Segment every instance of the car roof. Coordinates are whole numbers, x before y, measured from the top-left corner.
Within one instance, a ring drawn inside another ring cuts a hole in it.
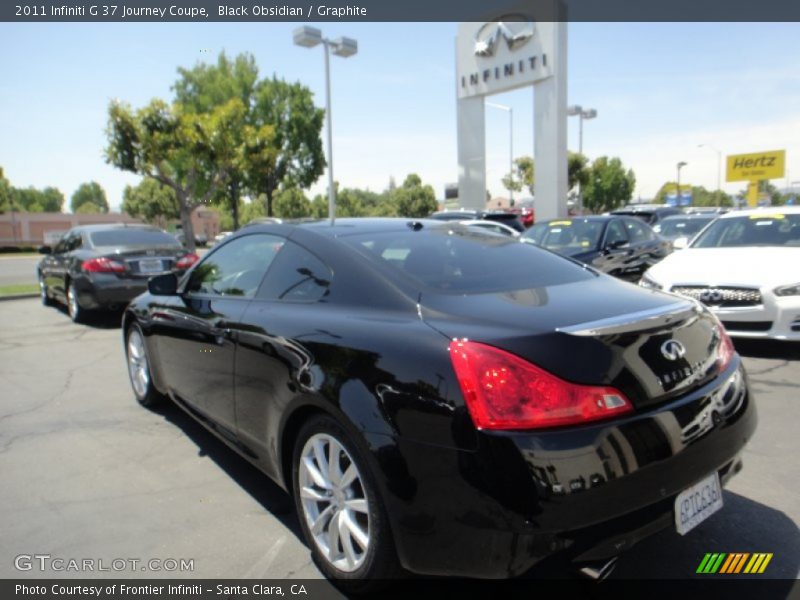
[[[611,214],[621,214],[641,212],[653,212],[661,210],[675,210],[680,211],[681,207],[678,207],[663,205],[643,204],[641,205],[630,205],[613,210]]]
[[[331,237],[364,233],[400,231],[409,230],[413,227],[434,228],[453,227],[453,222],[426,218],[378,217],[345,217],[336,219],[331,226],[329,219],[310,219],[288,220],[282,224],[272,223],[247,224],[247,231],[277,231],[281,229],[303,229]]]
[[[681,214],[671,215],[664,217],[663,221],[682,220],[690,220],[705,219],[712,220],[719,217],[720,215],[716,213],[685,213]]]
[[[541,224],[545,224],[553,222],[572,221],[578,221],[582,220],[591,221],[604,222],[614,218],[618,218],[618,215],[610,214],[605,214],[603,215],[593,215],[575,216],[537,221],[535,225]]]
[[[90,232],[105,231],[119,229],[132,229],[158,231],[162,231],[162,230],[151,225],[138,223],[110,223],[106,224],[100,224],[82,225],[74,227],[73,231],[83,232],[92,233]]]
[[[717,218],[724,219],[735,218],[735,217],[760,215],[768,216],[778,214],[800,214],[800,206],[787,206],[760,207],[729,212],[721,215]]]

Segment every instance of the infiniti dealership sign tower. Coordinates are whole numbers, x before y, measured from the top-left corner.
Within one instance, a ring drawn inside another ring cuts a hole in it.
[[[534,86],[534,141],[536,214],[539,220],[566,216],[567,180],[567,97],[566,71],[567,49],[567,22],[536,22],[521,14],[508,14],[486,23],[460,23],[456,41],[459,186],[459,202],[463,208],[484,209],[486,201],[485,96],[528,86]]]

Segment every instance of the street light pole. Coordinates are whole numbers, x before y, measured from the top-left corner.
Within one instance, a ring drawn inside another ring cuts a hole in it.
[[[676,198],[677,206],[680,206],[681,199],[680,184],[680,176],[681,168],[689,164],[683,161],[677,162],[676,194]]]
[[[509,177],[513,178],[513,108],[509,106],[490,102],[486,102],[486,105],[495,108],[508,112],[509,116]],[[509,200],[510,206],[514,206],[514,190],[509,187]]]
[[[579,142],[578,153],[583,155],[583,123],[584,119],[592,119],[597,117],[597,109],[584,109],[579,105],[574,105],[567,108],[567,112],[568,116],[578,116],[579,120]],[[578,212],[582,214],[583,205],[582,194],[582,187],[579,181],[578,184]]]
[[[319,29],[307,26],[300,26],[293,31],[293,39],[295,45],[311,48],[321,43],[324,47],[325,63],[326,120],[326,139],[328,167],[328,204],[330,225],[335,223],[336,197],[336,191],[334,186],[332,140],[332,109],[330,83],[330,62],[329,55],[331,51],[336,55],[346,58],[357,53],[357,41],[351,38],[343,37],[332,40],[323,37]]]
[[[721,191],[721,158],[722,154],[720,150],[708,144],[699,144],[697,148],[704,147],[710,149],[717,154],[717,192]]]

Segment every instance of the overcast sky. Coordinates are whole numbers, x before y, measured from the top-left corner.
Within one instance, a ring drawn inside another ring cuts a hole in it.
[[[786,148],[788,178],[774,182],[779,188],[800,177],[800,24],[636,24],[578,23],[569,25],[569,102],[597,109],[599,118],[585,123],[584,151],[591,159],[601,155],[619,156],[637,175],[636,197],[651,198],[665,180],[674,179],[676,161],[687,161],[681,181],[716,188],[717,155],[697,144],[711,144],[725,154]],[[275,75],[310,86],[319,107],[324,105],[323,50],[293,46],[291,33],[296,24],[192,23],[22,24],[0,23],[0,164],[14,186],[57,186],[68,199],[81,181],[97,180],[107,191],[111,207],[118,207],[125,184],[138,182],[139,177],[112,169],[102,161],[107,105],[115,97],[140,107],[154,97],[170,99],[178,67],[190,67],[199,61],[214,61],[219,52],[254,54],[262,76]],[[332,23],[319,25],[326,37],[345,35],[359,40],[359,54],[347,59],[331,57],[335,176],[342,186],[384,190],[393,175],[399,184],[408,172],[416,172],[442,196],[445,183],[457,181],[454,49],[455,23],[368,24]],[[508,165],[508,114],[487,107],[487,170],[489,191],[495,196],[508,194],[499,182]],[[515,155],[533,154],[532,89],[493,96],[492,101],[513,106]],[[569,119],[569,148],[577,151],[577,120]],[[311,194],[324,191],[325,175],[312,187]],[[724,190],[734,193],[744,185],[723,183]]]

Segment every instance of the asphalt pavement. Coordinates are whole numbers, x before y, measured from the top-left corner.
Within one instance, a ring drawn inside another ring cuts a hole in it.
[[[80,559],[193,560],[193,570],[98,572],[93,577],[315,578],[320,576],[302,539],[287,495],[174,406],[153,413],[137,406],[128,384],[117,314],[86,325],[74,325],[61,309],[42,307],[36,298],[0,303],[0,530],[0,578],[79,577],[87,574],[15,569],[15,556],[38,554]],[[744,469],[732,480],[724,495],[725,508],[684,537],[668,530],[646,540],[621,557],[614,578],[683,578],[692,576],[706,552],[770,552],[775,554],[764,577],[797,578],[800,564],[800,473],[798,424],[800,420],[800,344],[736,343],[744,358],[758,405],[760,426],[744,453]]]

